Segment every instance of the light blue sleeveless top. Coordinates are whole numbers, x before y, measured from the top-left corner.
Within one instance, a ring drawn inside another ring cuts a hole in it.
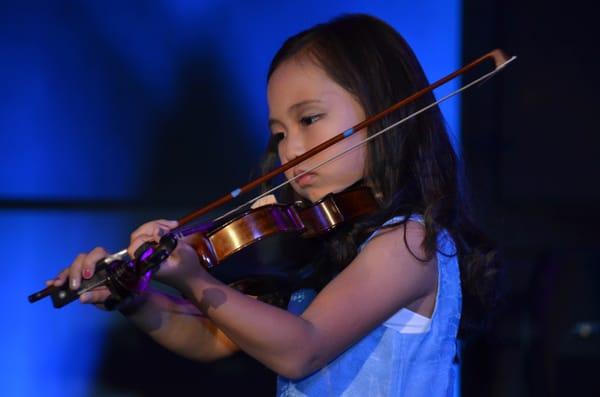
[[[438,235],[438,251],[437,255],[438,283],[435,307],[427,330],[419,333],[404,333],[384,322],[327,365],[303,379],[293,380],[281,377],[277,378],[277,396],[361,396],[394,396],[423,397],[454,396],[458,379],[457,348],[457,334],[460,320],[461,306],[461,296],[460,277],[455,246],[450,236],[445,231]],[[306,309],[316,294],[313,290],[303,289],[293,293],[288,307],[289,311],[299,315]],[[403,217],[395,217],[383,225],[401,221]],[[409,219],[422,222],[422,218],[414,215]],[[378,233],[376,230],[361,247]]]

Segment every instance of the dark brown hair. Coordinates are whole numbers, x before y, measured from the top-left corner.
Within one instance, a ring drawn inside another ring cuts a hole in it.
[[[424,220],[425,236],[422,247],[429,258],[437,253],[437,235],[443,229],[447,230],[456,244],[457,252],[445,255],[458,255],[463,293],[463,326],[482,322],[492,302],[496,265],[493,247],[472,221],[468,214],[459,163],[449,138],[441,112],[437,106],[368,143],[364,182],[375,191],[381,201],[381,210],[367,219],[353,225],[342,233],[337,233],[329,243],[329,260],[325,279],[329,280],[356,256],[358,247],[365,237],[387,220],[398,215],[422,214]],[[339,17],[327,23],[317,25],[288,39],[273,58],[268,74],[269,78],[282,62],[300,56],[305,56],[317,63],[334,81],[354,96],[363,107],[367,115],[375,114],[428,85],[428,81],[413,51],[399,33],[386,23],[372,16],[352,14]],[[404,107],[368,128],[368,136],[405,117],[426,104],[435,101],[431,93],[418,102]],[[277,162],[276,146],[271,142],[263,164],[263,172],[273,168]],[[289,189],[287,195],[294,195]]]

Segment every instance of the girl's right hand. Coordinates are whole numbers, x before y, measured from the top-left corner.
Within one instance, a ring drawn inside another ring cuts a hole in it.
[[[46,281],[46,286],[54,286],[58,287],[63,286],[65,282],[69,282],[69,289],[76,290],[80,288],[82,279],[89,279],[94,275],[96,263],[110,254],[100,246],[85,254],[79,254],[70,266],[62,271],[55,279]],[[110,295],[109,289],[105,286],[100,286],[89,291],[81,295],[79,299],[83,303],[89,303],[101,305],[105,302]]]

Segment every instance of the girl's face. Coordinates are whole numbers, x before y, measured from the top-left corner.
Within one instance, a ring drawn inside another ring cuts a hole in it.
[[[278,152],[282,165],[330,138],[346,130],[364,119],[365,115],[362,107],[352,95],[328,77],[324,70],[311,60],[305,57],[290,59],[284,62],[272,73],[268,85],[269,124],[271,132],[279,140]],[[293,189],[302,196],[312,201],[316,201],[329,193],[342,191],[363,177],[366,150],[364,145],[301,177],[292,183]],[[284,174],[289,179],[347,148],[366,137],[366,131],[362,130],[291,169]]]

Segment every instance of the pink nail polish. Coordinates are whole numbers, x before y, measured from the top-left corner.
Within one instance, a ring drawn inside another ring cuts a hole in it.
[[[85,269],[83,272],[83,277],[87,279],[91,277],[92,276],[92,272],[88,269]]]

